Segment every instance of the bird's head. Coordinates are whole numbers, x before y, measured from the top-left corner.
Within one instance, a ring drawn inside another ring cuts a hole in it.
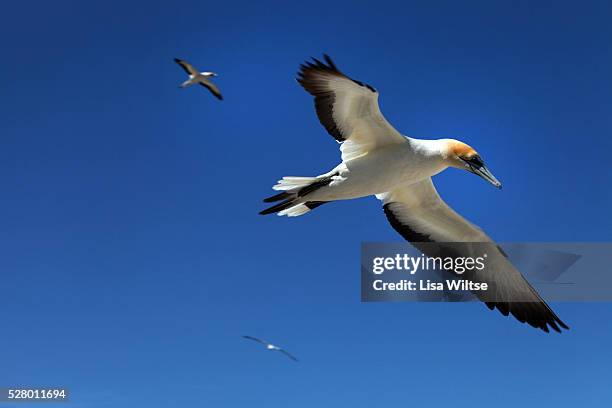
[[[447,139],[445,144],[446,148],[446,159],[449,166],[461,169],[466,170],[481,177],[496,187],[501,189],[502,185],[500,181],[494,176],[486,166],[480,155],[470,146],[462,142],[451,139]]]

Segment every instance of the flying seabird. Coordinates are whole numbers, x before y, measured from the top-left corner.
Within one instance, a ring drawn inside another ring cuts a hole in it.
[[[316,113],[321,123],[330,135],[339,142],[342,162],[329,172],[315,177],[284,177],[272,188],[281,192],[264,200],[266,203],[281,201],[259,213],[263,215],[275,213],[291,217],[302,215],[328,202],[374,195],[382,201],[383,210],[391,226],[404,238],[427,254],[433,248],[419,243],[444,243],[448,242],[489,243],[494,250],[488,254],[488,268],[472,277],[472,281],[485,282],[495,290],[495,299],[486,299],[475,293],[491,309],[497,308],[504,316],[511,314],[519,321],[548,332],[548,326],[558,332],[569,328],[557,316],[515,267],[511,264],[506,255],[482,230],[459,215],[441,199],[432,182],[431,177],[450,167],[466,170],[481,177],[501,190],[501,184],[486,166],[481,156],[470,146],[455,139],[423,140],[403,136],[383,117],[378,105],[378,93],[372,86],[350,78],[339,70],[328,55],[324,55],[324,62],[314,59],[301,65],[297,80],[302,87],[313,96]]]
[[[291,359],[296,362],[299,360],[291,354],[285,350],[279,347],[261,339],[246,335],[243,336],[243,338],[257,342],[264,345],[265,346],[267,350],[276,351],[278,351],[282,353]]]
[[[206,88],[216,97],[220,100],[224,99],[223,98],[219,90],[209,79],[211,77],[215,77],[219,75],[213,72],[200,72],[187,61],[176,58],[174,60],[177,64],[181,66],[189,76],[189,79],[180,85],[181,88],[185,88],[191,85],[198,83]]]

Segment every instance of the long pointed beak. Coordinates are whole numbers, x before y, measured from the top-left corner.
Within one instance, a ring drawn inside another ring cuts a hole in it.
[[[501,183],[490,171],[484,164],[483,166],[479,167],[474,167],[476,166],[471,167],[472,172],[486,180],[494,186],[500,189],[502,188],[502,184]]]

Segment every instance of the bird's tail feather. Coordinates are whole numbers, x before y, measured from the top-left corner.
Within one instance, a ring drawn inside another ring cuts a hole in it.
[[[303,177],[285,176],[280,180],[272,187],[274,190],[285,191],[291,190],[300,189],[307,186],[313,184],[317,179],[317,177]]]
[[[273,186],[273,190],[280,190],[280,193],[264,199],[263,201],[267,203],[282,201],[260,212],[259,215],[264,215],[276,213],[280,216],[285,215],[291,217],[300,216],[327,202],[325,201],[308,201],[305,196],[320,188],[329,184],[332,180],[333,175],[323,177],[283,177],[277,184]]]

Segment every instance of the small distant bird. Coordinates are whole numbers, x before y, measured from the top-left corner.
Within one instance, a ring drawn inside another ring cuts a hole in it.
[[[422,242],[445,243],[449,242],[494,243],[480,228],[466,220],[443,201],[433,184],[432,177],[450,167],[464,170],[482,178],[497,188],[501,188],[501,184],[491,172],[475,149],[465,143],[453,139],[425,140],[403,136],[385,119],[379,108],[378,100],[379,94],[372,86],[349,77],[340,71],[328,55],[324,55],[324,62],[317,59],[301,65],[297,81],[314,99],[315,110],[320,122],[330,135],[339,142],[342,162],[329,172],[315,177],[284,177],[272,188],[281,192],[265,199],[267,203],[279,202],[259,213],[263,215],[275,213],[291,217],[300,216],[326,203],[374,195],[382,201],[383,209],[390,224],[399,234],[418,248]],[[553,311],[508,259],[502,249],[498,247],[489,254],[487,271],[476,274],[474,281],[487,283],[496,295],[495,299],[486,299],[478,292],[474,293],[491,309],[497,308],[505,317],[511,314],[519,321],[548,332],[550,327],[557,332],[569,328]],[[431,257],[432,246],[421,250]],[[462,186],[458,186],[465,195],[471,194]]]
[[[257,342],[264,345],[265,346],[267,350],[276,351],[278,351],[284,354],[291,359],[296,362],[299,360],[294,356],[285,350],[279,347],[261,339],[260,339],[250,336],[244,335],[246,336],[242,336],[243,338]]]
[[[205,87],[216,97],[220,100],[224,99],[219,90],[208,78],[215,77],[219,75],[213,72],[200,72],[187,61],[176,58],[174,60],[177,64],[181,66],[189,76],[189,79],[180,85],[181,88],[185,88],[194,84],[199,84]]]

